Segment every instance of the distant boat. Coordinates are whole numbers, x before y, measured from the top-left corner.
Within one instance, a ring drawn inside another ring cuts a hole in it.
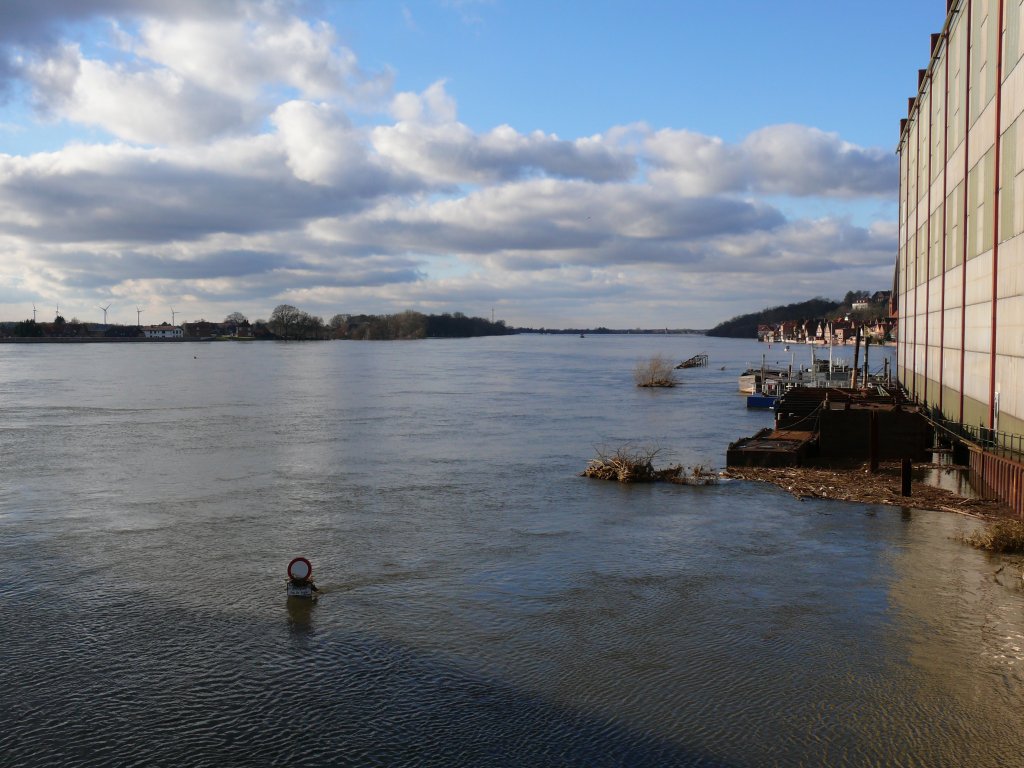
[[[746,401],[746,407],[749,409],[774,409],[778,398],[773,395],[758,394],[754,394],[748,395]]]
[[[761,392],[764,388],[765,381],[778,380],[785,378],[788,375],[786,371],[779,369],[755,368],[750,368],[738,377],[738,384],[739,392],[747,394],[753,394]]]

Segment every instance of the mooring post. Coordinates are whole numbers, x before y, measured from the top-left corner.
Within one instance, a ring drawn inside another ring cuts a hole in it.
[[[870,472],[874,474],[878,472],[879,466],[879,439],[878,416],[878,410],[872,409],[870,414],[869,431],[869,450]]]
[[[856,330],[854,341],[855,341],[854,358],[852,374],[851,388],[856,389],[858,384],[860,339],[861,337],[861,330],[859,326]]]
[[[901,464],[902,496],[907,497],[911,497],[911,483],[912,461],[910,458],[903,458]]]

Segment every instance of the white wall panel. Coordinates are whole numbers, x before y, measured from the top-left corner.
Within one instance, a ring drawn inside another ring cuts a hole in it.
[[[964,382],[964,394],[982,403],[988,403],[989,395],[989,355],[966,351],[964,358],[965,371]]]
[[[971,128],[969,134],[968,148],[969,154],[969,167],[973,167],[994,144],[995,116],[995,100],[992,100],[985,108],[978,120]]]
[[[942,381],[943,385],[955,390],[959,390],[960,376],[960,365],[961,355],[959,349],[948,349],[944,349],[942,365]]]
[[[1013,357],[997,356],[997,389],[1000,394],[1000,410],[1002,414],[1008,414],[1018,419],[1024,419],[1024,386],[1020,386],[1024,378],[1024,357]]]
[[[991,343],[991,304],[986,302],[967,306],[965,316],[965,349],[969,351],[987,353]]]
[[[962,142],[958,147],[950,152],[947,164],[947,189],[951,190],[964,179],[964,156],[965,148]]]
[[[946,292],[945,305],[946,308],[960,308],[962,301],[963,270],[962,265],[958,266],[949,270],[945,274],[945,294]]]
[[[997,355],[1024,356],[1024,295],[1000,300],[997,309]],[[1024,381],[1020,381],[1023,389]]]
[[[990,300],[992,293],[992,251],[987,251],[977,257],[967,262],[966,279],[966,302],[968,306]]]
[[[1024,66],[1017,65],[1004,82],[1001,98],[1001,133],[1024,111]]]
[[[1024,236],[1023,234],[1001,244],[999,248],[999,270],[997,290],[999,297],[1015,296],[1024,293]],[[1024,205],[1024,199],[1019,203]]]

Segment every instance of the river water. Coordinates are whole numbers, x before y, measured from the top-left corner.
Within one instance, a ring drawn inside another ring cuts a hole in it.
[[[1020,560],[991,558],[956,541],[978,523],[946,513],[796,499],[773,487],[733,480],[714,487],[622,486],[578,477],[596,451],[631,444],[661,447],[657,462],[723,466],[726,443],[770,423],[770,414],[747,411],[735,388],[739,372],[766,349],[750,341],[638,335],[375,342],[100,345],[0,345],[0,765],[873,766],[1011,766],[1024,764],[1024,593]],[[679,388],[651,391],[633,386],[633,365],[658,353],[677,360],[708,352],[709,367],[682,371]],[[296,554],[310,557],[323,596],[314,606],[288,607],[284,593],[285,566]]]

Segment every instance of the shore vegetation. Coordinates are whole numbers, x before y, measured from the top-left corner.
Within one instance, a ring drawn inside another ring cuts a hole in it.
[[[1001,519],[993,522],[986,527],[975,531],[963,538],[964,542],[982,550],[998,553],[1019,553],[1024,552],[1024,521],[1017,519]]]

